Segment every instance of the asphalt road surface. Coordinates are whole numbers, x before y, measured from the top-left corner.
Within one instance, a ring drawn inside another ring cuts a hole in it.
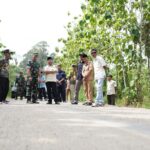
[[[59,105],[46,105],[46,102],[42,102],[41,104],[26,104],[25,100],[23,101],[19,101],[12,100],[8,105],[4,104],[0,105],[0,150],[150,150],[150,110],[143,109],[127,108],[118,107],[106,106],[102,108],[94,108],[80,104],[76,106],[72,106],[71,104],[67,103]]]

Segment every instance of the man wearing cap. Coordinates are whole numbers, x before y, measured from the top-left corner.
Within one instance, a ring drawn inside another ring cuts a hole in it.
[[[47,66],[45,66],[44,71],[46,75],[46,83],[48,98],[48,103],[46,104],[52,104],[52,96],[53,96],[55,103],[55,104],[59,104],[58,99],[59,99],[58,97],[58,93],[56,83],[57,79],[56,78],[57,68],[54,64],[53,66],[53,59],[52,57],[48,57],[47,60]]]
[[[74,99],[72,100],[72,104],[75,104],[73,105],[78,104],[78,101],[80,100],[78,100],[80,88],[83,82],[82,83],[83,76],[82,75],[83,61],[83,57],[84,53],[80,53],[79,56],[80,56],[80,60],[77,67],[77,75],[76,79],[75,88]]]
[[[94,74],[94,70],[92,62],[88,60],[88,56],[85,54],[84,53],[83,58],[84,63],[82,71],[83,81],[83,85],[85,93],[86,98],[86,102],[82,105],[86,105],[88,106],[92,105],[93,101],[93,86]]]
[[[108,67],[106,67],[107,65],[105,61],[102,56],[98,56],[97,54],[97,50],[96,49],[92,49],[91,52],[91,54],[93,58],[94,69],[95,77],[96,95],[95,104],[93,104],[93,107],[99,107],[104,105],[103,94],[103,83],[106,76],[105,69]]]
[[[40,74],[40,65],[37,61],[38,57],[38,53],[34,53],[31,61],[29,61],[29,63],[27,65],[27,77],[29,84],[27,85],[26,94],[27,99],[27,103],[33,103],[38,104],[37,100],[38,86],[38,77]]]
[[[9,73],[8,71],[9,61],[11,58],[11,54],[12,54],[14,53],[9,51],[11,50],[7,49],[3,51],[2,52],[3,56],[4,54],[4,58],[0,60],[0,103],[7,103],[10,101],[6,101],[6,99],[9,89]]]

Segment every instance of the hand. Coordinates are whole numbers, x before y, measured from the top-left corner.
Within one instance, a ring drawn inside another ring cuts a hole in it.
[[[29,77],[29,80],[32,81],[32,77]]]

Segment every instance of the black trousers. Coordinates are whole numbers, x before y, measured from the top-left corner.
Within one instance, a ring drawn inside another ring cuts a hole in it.
[[[0,77],[0,102],[1,102],[5,101],[9,90],[9,79],[4,77]]]
[[[111,105],[115,105],[115,95],[107,95],[108,104]]]
[[[58,94],[57,89],[56,82],[46,82],[47,90],[48,98],[48,102],[51,103],[52,103],[52,95],[56,104],[57,103],[59,98],[58,99]]]
[[[59,85],[57,86],[58,90],[59,101],[61,102],[63,102],[61,101],[66,102],[66,88],[65,84],[61,84],[63,85]]]
[[[39,91],[39,96],[38,96],[41,101],[44,96],[44,99],[46,99],[46,92],[45,88],[40,88],[38,89]]]

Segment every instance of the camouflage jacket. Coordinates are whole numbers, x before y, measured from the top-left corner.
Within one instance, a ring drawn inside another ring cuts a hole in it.
[[[8,72],[9,61],[5,59],[1,59],[0,62],[0,77],[10,78],[9,77],[9,70]]]
[[[25,80],[24,76],[20,76],[16,78],[16,83],[18,87],[24,87],[25,85]]]
[[[40,68],[40,64],[38,62],[34,62],[32,61],[27,64],[27,68],[30,69],[31,75],[31,77],[36,78],[38,78]]]

